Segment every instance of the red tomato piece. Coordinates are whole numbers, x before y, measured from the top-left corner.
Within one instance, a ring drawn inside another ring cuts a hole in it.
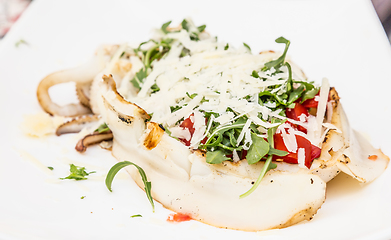
[[[191,121],[191,117],[193,116],[193,114],[191,115],[183,121],[180,125],[180,127],[187,128],[189,131],[191,135],[193,135],[195,130],[194,125],[195,124]]]
[[[190,146],[191,139],[195,131],[194,124],[191,120],[191,119],[194,115],[195,114],[191,114],[190,116],[183,121],[180,125],[180,127],[185,128],[183,129],[188,129],[190,133],[191,138],[189,140],[183,139],[180,138],[180,139],[186,146]],[[207,137],[206,137],[200,142],[203,144],[205,144],[207,140]],[[207,119],[205,119],[205,124],[207,124]]]
[[[190,137],[191,136],[189,140],[183,139],[184,138],[179,138],[186,146],[190,146],[191,138],[193,135],[195,130],[194,125],[195,124],[191,121],[191,117],[194,115],[192,114],[181,123],[180,126],[181,127],[185,129],[188,129],[190,133]]]
[[[315,98],[311,98],[313,99],[308,99],[304,101],[301,105],[306,108],[317,108],[318,104],[318,101],[315,100]]]
[[[298,148],[304,148],[305,152],[305,165],[309,170],[314,159],[319,157],[321,152],[321,149],[311,144],[311,142],[305,138],[301,136],[297,135],[295,135],[297,143]],[[298,163],[298,157],[297,153],[289,152],[286,147],[282,137],[281,133],[279,133],[274,135],[274,148],[278,149],[279,150],[288,151],[288,155],[281,157],[277,156],[273,156],[273,160],[279,159],[277,158],[283,159],[284,162],[296,164]]]
[[[320,157],[321,153],[321,148],[317,147],[318,146],[311,145],[312,149],[311,147],[311,160],[315,159],[319,157]]]
[[[299,115],[300,117],[303,113],[305,116],[309,116],[308,110],[304,107],[299,102],[295,102],[295,107],[293,108],[287,108],[286,111],[286,116],[289,118],[299,121]]]
[[[296,102],[295,103],[295,107],[293,108],[287,108],[286,111],[286,115],[287,117],[297,121],[301,120],[298,118],[303,114],[308,117],[309,115],[307,108],[303,107],[298,101]],[[297,125],[290,123],[293,126],[298,130],[302,132],[307,133],[307,129],[299,125]]]
[[[283,159],[284,162],[296,164],[298,163],[297,158],[297,153],[295,153],[289,152],[288,151],[284,143],[281,133],[279,133],[274,135],[274,148],[279,150],[286,151],[288,152],[288,155],[281,157],[273,155],[273,160],[279,159]]]
[[[313,159],[311,159],[312,151],[312,145],[310,141],[305,138],[301,136],[296,135],[296,139],[298,147],[298,149],[300,148],[304,148],[305,152],[305,165],[309,170],[311,166],[311,164]]]

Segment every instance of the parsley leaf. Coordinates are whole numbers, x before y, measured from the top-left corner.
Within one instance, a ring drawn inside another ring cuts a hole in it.
[[[149,182],[145,173],[143,169],[136,164],[132,162],[128,161],[123,161],[114,165],[109,171],[106,177],[106,178],[105,182],[107,187],[110,192],[112,191],[111,187],[113,179],[118,172],[118,171],[127,166],[132,165],[137,168],[144,184],[144,189],[148,199],[151,204],[153,212],[155,212],[153,199],[151,193],[151,182]]]
[[[64,178],[59,178],[62,180],[69,179],[80,180],[84,180],[88,179],[85,177],[92,173],[95,173],[95,171],[87,173],[85,170],[85,167],[83,167],[75,166],[74,164],[70,164],[70,175]]]

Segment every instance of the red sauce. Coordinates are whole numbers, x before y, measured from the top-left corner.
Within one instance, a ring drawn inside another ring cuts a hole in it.
[[[168,222],[180,222],[187,221],[191,220],[191,217],[189,215],[180,213],[176,213],[174,214],[170,214],[167,219]]]

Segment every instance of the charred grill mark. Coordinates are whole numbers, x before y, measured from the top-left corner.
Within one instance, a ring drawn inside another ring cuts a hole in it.
[[[337,93],[334,87],[330,88],[330,99],[334,101],[338,102],[340,98]]]
[[[161,140],[162,137],[164,133],[164,131],[160,126],[159,124],[152,122],[148,122],[147,124],[147,128],[149,131],[145,137],[143,144],[149,150],[151,150],[156,147]]]
[[[343,159],[339,161],[342,163],[349,164],[350,162],[350,158],[344,154],[342,154]]]
[[[329,135],[329,132],[327,132],[323,141],[323,143],[326,143],[328,141],[330,133]]]
[[[150,117],[144,109],[133,103],[126,101],[118,92],[116,86],[116,84],[111,74],[108,76],[105,75],[102,77],[105,83],[106,85],[107,83],[108,88],[115,93],[116,97],[116,99],[122,103],[132,105],[136,107],[139,114],[145,119],[150,119]]]
[[[123,122],[129,125],[132,123],[133,118],[131,116],[121,115],[123,114],[118,114],[118,119],[119,119]]]
[[[114,112],[117,113],[118,119],[125,123],[125,124],[130,125],[132,123],[133,119],[133,117],[128,115],[122,114],[117,112],[115,108],[110,104],[107,101],[103,96],[102,99],[103,97],[103,102],[105,106],[105,107]]]

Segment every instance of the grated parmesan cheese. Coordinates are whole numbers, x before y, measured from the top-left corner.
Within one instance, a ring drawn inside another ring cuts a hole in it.
[[[305,163],[305,149],[303,148],[299,148],[297,152],[298,162],[298,164],[300,168],[306,168]]]

